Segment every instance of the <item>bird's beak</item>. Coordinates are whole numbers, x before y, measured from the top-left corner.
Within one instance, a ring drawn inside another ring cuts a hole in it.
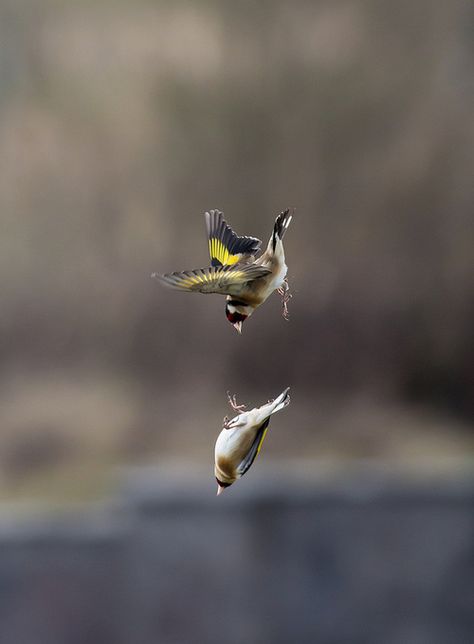
[[[233,324],[233,325],[240,335],[242,332],[242,321],[239,321]]]
[[[225,488],[222,485],[221,487],[218,483],[217,493],[217,497],[218,496],[223,492]]]

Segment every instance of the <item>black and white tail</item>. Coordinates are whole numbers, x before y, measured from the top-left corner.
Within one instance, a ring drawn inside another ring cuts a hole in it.
[[[287,209],[280,213],[276,219],[273,232],[272,239],[273,251],[275,251],[277,241],[282,240],[288,228],[292,218],[292,214],[289,214],[289,209]]]

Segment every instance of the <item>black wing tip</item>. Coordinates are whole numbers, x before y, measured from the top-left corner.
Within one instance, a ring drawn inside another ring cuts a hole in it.
[[[234,240],[233,247],[233,251],[236,253],[253,254],[259,250],[261,246],[262,242],[257,238],[246,236],[242,237],[238,237]]]
[[[225,221],[223,217],[223,212],[218,209],[211,209],[205,212],[204,214],[208,231],[208,236],[211,237],[221,226],[221,222]]]

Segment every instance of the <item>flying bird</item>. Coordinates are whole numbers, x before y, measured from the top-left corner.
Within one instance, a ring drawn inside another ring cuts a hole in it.
[[[226,295],[226,317],[238,332],[242,333],[242,325],[253,313],[276,290],[281,294],[284,319],[289,319],[288,304],[291,295],[286,277],[287,269],[282,241],[292,218],[288,208],[277,216],[266,250],[258,257],[262,242],[255,237],[239,236],[230,228],[219,210],[211,210],[205,213],[211,266],[206,268],[165,274],[154,273],[152,277],[158,279],[172,288],[185,291]]]
[[[267,431],[271,415],[281,410],[290,403],[289,386],[275,399],[260,407],[247,411],[245,405],[238,405],[234,394],[233,398],[228,392],[228,400],[233,410],[239,414],[230,420],[225,416],[223,423],[223,428],[217,439],[215,446],[215,477],[218,485],[217,495],[221,494],[223,490],[231,485],[245,474],[253,463],[260,450]]]

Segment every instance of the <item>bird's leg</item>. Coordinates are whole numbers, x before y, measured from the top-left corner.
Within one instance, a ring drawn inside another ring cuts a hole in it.
[[[278,293],[279,293],[282,299],[282,314],[285,320],[289,320],[289,315],[288,304],[292,296],[288,282],[287,276],[285,277],[282,284],[278,289]]]
[[[240,413],[241,413],[246,410],[246,405],[238,405],[236,399],[236,395],[235,393],[232,397],[228,391],[227,393],[228,401],[233,411]]]

